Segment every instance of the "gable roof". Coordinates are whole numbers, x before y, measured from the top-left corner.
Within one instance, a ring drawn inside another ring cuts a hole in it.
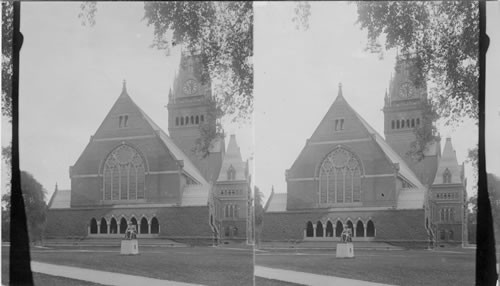
[[[462,184],[461,173],[461,169],[459,165],[456,157],[456,153],[452,145],[451,138],[447,137],[446,141],[442,155],[438,163],[438,167],[436,173],[433,184],[443,184],[444,182],[443,175],[447,168],[451,175],[451,183],[458,184]]]
[[[217,181],[228,181],[227,174],[229,169],[233,168],[235,172],[235,176],[234,180],[246,180],[246,169],[247,165],[242,159],[240,149],[236,141],[235,135],[233,133],[230,137],[227,150],[224,156],[222,164]]]
[[[71,191],[69,190],[60,190],[56,189],[52,195],[48,205],[48,209],[68,209],[72,206],[70,206],[71,200]]]

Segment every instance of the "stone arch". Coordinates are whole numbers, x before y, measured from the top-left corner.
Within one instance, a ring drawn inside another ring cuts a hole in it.
[[[138,226],[138,222],[136,218],[134,217],[136,216],[132,216],[130,219],[130,223],[135,226],[136,230],[137,232],[139,228]]]
[[[120,234],[124,234],[125,233],[128,226],[128,224],[126,218],[122,216],[120,220],[119,228],[119,232]]]
[[[155,217],[154,216],[151,220],[151,234],[159,234],[160,228],[159,222],[157,218]]]
[[[351,233],[354,237],[355,229],[354,231],[354,226],[350,218],[349,217],[346,221],[346,224],[347,228],[351,230]]]
[[[364,237],[364,227],[363,223],[359,218],[356,224],[356,229],[355,236],[358,237]]]
[[[116,220],[113,216],[110,221],[110,234],[114,234],[118,233],[118,225]]]
[[[323,237],[323,231],[324,233],[323,226],[323,225],[321,221],[318,221],[316,224],[316,237]]]
[[[105,217],[101,218],[100,225],[100,233],[103,234],[107,234],[108,232],[108,224],[105,218],[103,218]]]
[[[140,226],[139,233],[144,234],[150,233],[149,232],[149,223],[147,219],[143,216],[140,221]]]
[[[97,220],[94,218],[92,218],[90,222],[90,230],[89,228],[90,234],[97,234],[98,232]]]
[[[314,230],[313,225],[311,221],[308,221],[306,224],[306,237],[313,237],[314,235]]]
[[[336,237],[340,237],[342,233],[343,229],[343,225],[341,221],[339,220],[337,220],[336,224],[336,228],[335,235]]]
[[[366,235],[368,237],[374,237],[375,235],[375,227],[373,222],[371,219],[367,222],[367,226]]]
[[[326,226],[326,237],[333,237],[334,235],[334,230],[332,222],[329,220],[328,219]]]

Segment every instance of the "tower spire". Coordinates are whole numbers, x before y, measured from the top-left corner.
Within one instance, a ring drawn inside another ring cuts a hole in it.
[[[343,96],[342,89],[342,84],[343,83],[339,82],[338,89],[338,96]]]

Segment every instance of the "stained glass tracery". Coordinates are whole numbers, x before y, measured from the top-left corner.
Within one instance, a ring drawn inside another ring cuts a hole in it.
[[[111,152],[104,164],[103,177],[103,200],[135,200],[144,198],[145,178],[145,165],[143,159],[135,149],[127,145],[121,145]]]
[[[360,202],[361,198],[361,166],[359,161],[353,153],[343,148],[339,147],[330,153],[323,161],[320,167],[319,174],[319,200],[320,204],[339,203],[345,203]]]

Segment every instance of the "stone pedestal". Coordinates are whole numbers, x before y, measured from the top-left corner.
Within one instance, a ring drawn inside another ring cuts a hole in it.
[[[137,239],[133,239],[131,240],[122,240],[121,243],[121,250],[120,254],[123,255],[136,255],[139,253],[138,248],[138,243]]]
[[[354,258],[353,244],[351,243],[338,243],[336,249],[336,257],[339,258]]]

